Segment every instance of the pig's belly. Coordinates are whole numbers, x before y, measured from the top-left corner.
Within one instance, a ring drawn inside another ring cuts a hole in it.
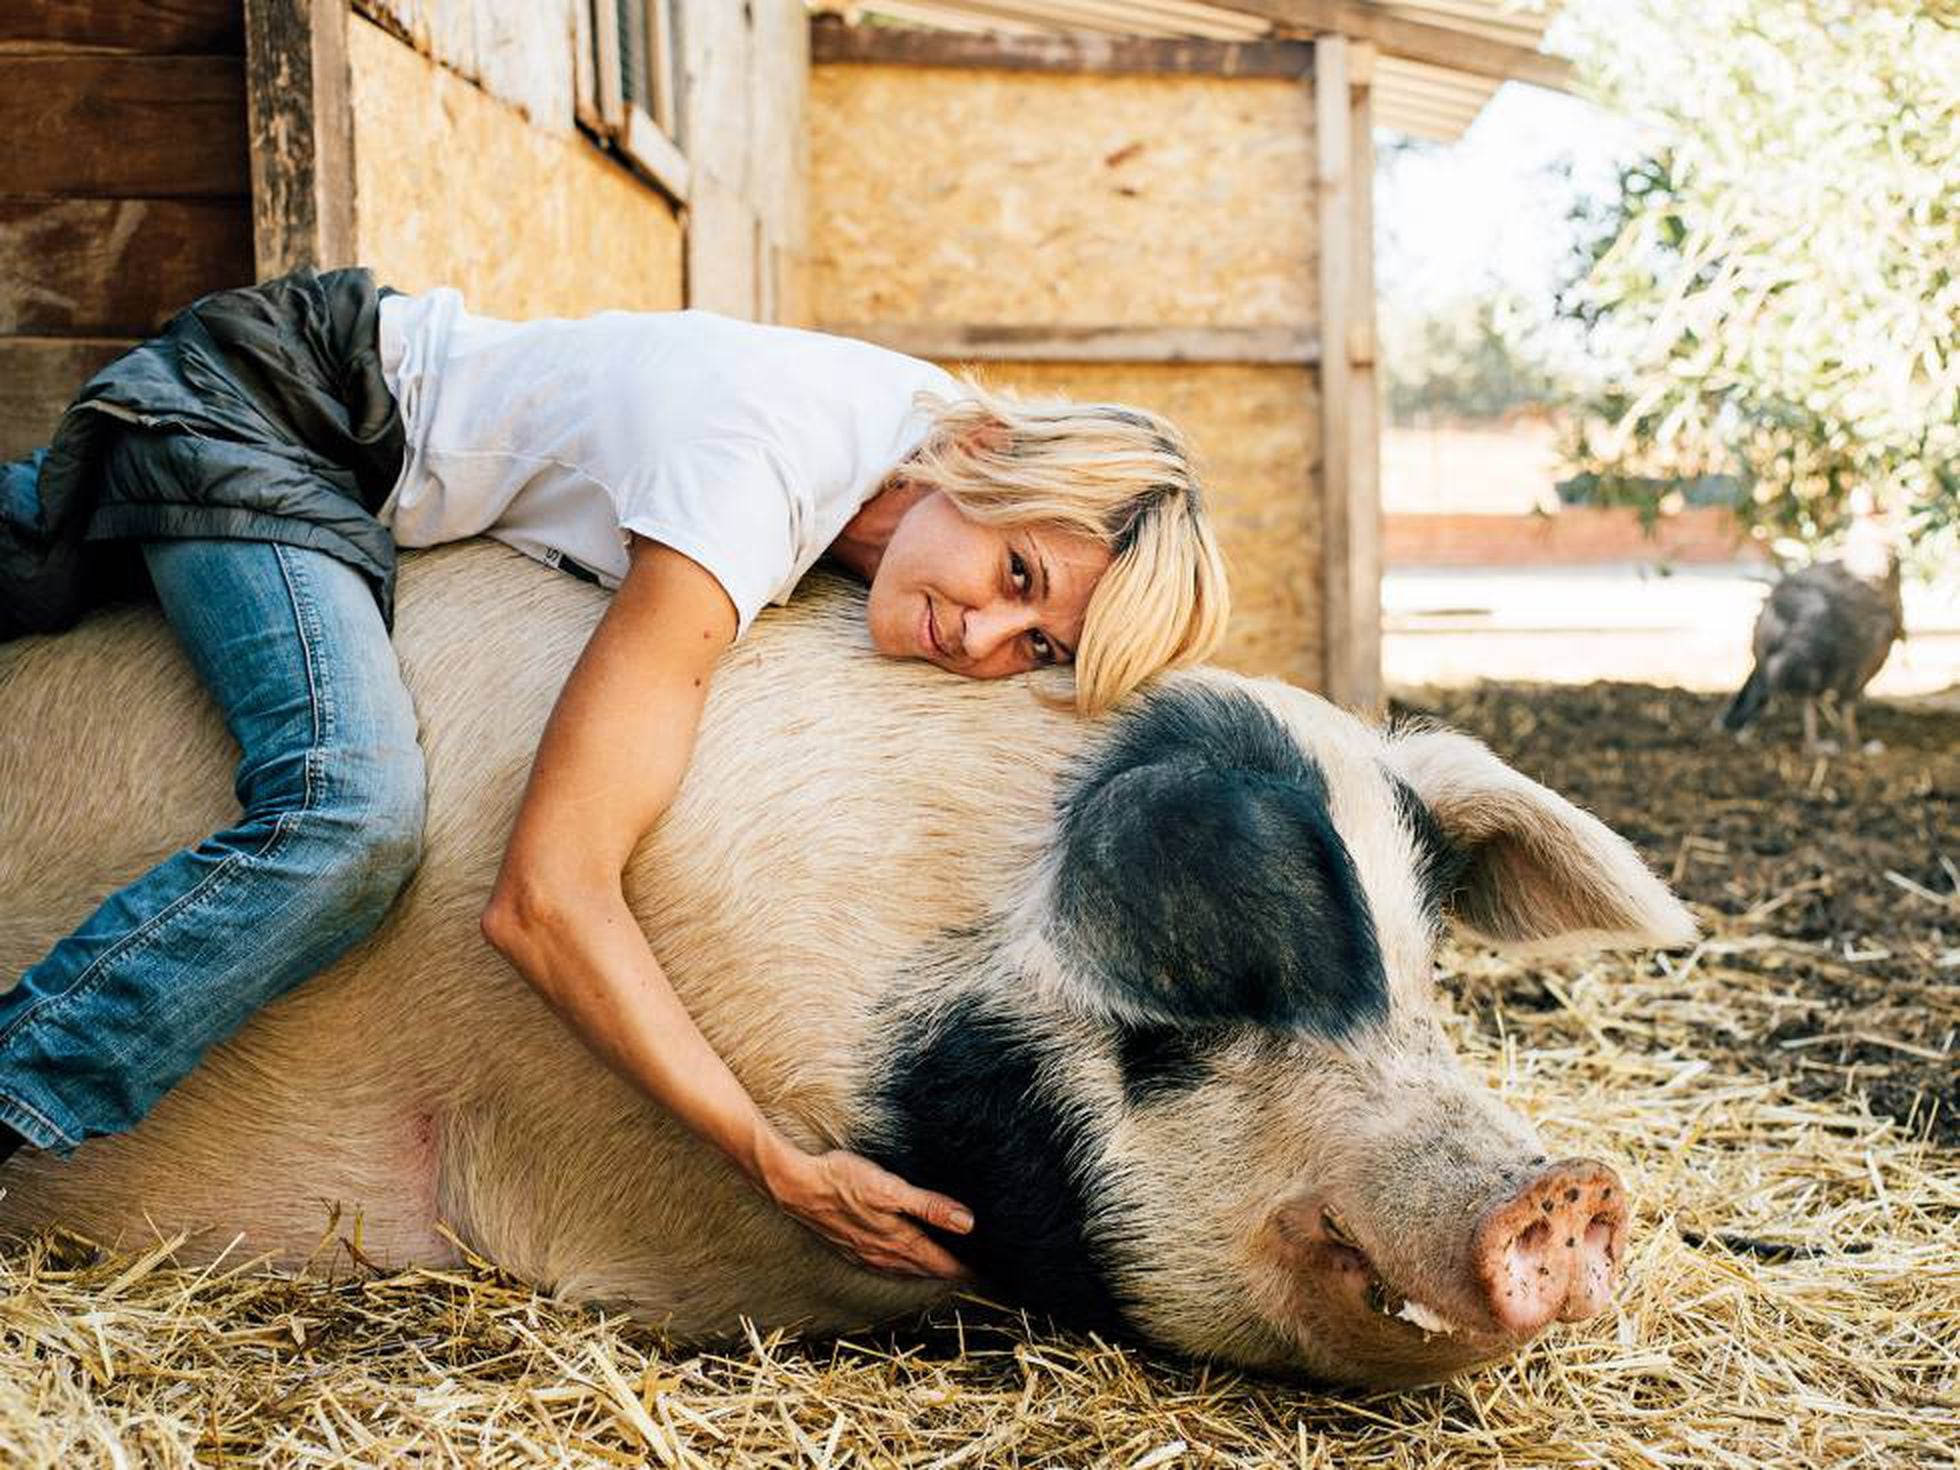
[[[352,1255],[383,1268],[457,1265],[458,1241],[495,1264],[570,1299],[621,1307],[687,1338],[734,1332],[742,1315],[763,1324],[841,1331],[927,1303],[938,1290],[859,1272],[754,1192],[722,1158],[597,1063],[485,946],[452,905],[413,906],[340,964],[260,1014],[232,1043],[219,1048],[130,1135],[89,1141],[69,1161],[23,1153],[1,1172],[0,1228],[12,1233],[58,1225],[115,1248],[140,1248],[183,1232],[185,1261],[266,1256],[283,1268],[346,1269]],[[772,1094],[791,1082],[765,1077],[757,1095],[803,1144],[816,1146],[846,1129],[839,1098],[806,1086],[792,1113]],[[461,956],[466,961],[433,971],[399,965],[404,954]],[[430,911],[452,914],[455,934],[416,933]],[[715,1007],[700,1008],[714,1031]]]

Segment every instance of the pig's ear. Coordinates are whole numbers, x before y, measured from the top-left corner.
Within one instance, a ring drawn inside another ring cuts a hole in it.
[[[1333,1038],[1387,1013],[1387,989],[1373,923],[1349,854],[1332,822],[1318,773],[1302,764],[1294,773],[1211,767],[1187,758],[1148,762],[1104,774],[1074,794],[1066,804],[1048,929],[1084,987],[1077,999],[1135,1026],[1185,1028],[1249,1022],[1278,1029],[1307,1028]]]
[[[1445,901],[1447,911],[1466,928],[1496,943],[1539,947],[1597,945],[1673,946],[1690,942],[1696,936],[1696,921],[1624,840],[1591,815],[1509,767],[1476,740],[1454,732],[1429,729],[1402,734],[1391,741],[1389,763],[1421,799],[1464,864],[1454,890]]]

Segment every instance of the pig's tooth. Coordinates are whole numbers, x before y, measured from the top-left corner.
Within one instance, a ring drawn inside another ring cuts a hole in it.
[[[1450,1335],[1456,1330],[1453,1324],[1432,1309],[1413,1299],[1408,1299],[1403,1302],[1399,1311],[1394,1314],[1398,1319],[1408,1321],[1427,1335],[1433,1334]]]

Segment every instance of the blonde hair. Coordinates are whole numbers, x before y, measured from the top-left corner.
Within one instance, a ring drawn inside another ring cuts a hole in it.
[[[1091,593],[1074,662],[1075,704],[1082,713],[1100,713],[1160,671],[1206,659],[1221,642],[1230,608],[1226,568],[1205,512],[1188,448],[1174,425],[1152,413],[1124,405],[1022,398],[963,379],[964,397],[950,400],[922,392],[918,403],[934,417],[926,440],[903,468],[906,479],[942,491],[969,519],[994,526],[1050,525],[1088,536],[1108,547],[1113,559]]]

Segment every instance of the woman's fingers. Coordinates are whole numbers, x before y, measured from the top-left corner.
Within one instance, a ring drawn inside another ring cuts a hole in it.
[[[949,1197],[908,1185],[902,1185],[902,1197],[900,1207],[908,1214],[937,1228],[958,1234],[970,1233],[974,1225],[974,1216],[962,1203]]]
[[[963,1263],[923,1232],[904,1223],[902,1217],[893,1216],[876,1235],[862,1235],[846,1243],[846,1249],[861,1262],[879,1271],[903,1275],[968,1281],[972,1275]]]
[[[956,1257],[921,1232],[913,1231],[905,1243],[903,1256],[904,1268],[926,1276],[956,1280],[970,1280],[970,1272]]]
[[[836,1149],[812,1161],[817,1166],[799,1187],[784,1186],[776,1192],[777,1202],[846,1253],[872,1269],[907,1275],[963,1280],[971,1276],[959,1259],[913,1222],[918,1221],[953,1234],[967,1234],[973,1227],[973,1217],[964,1205],[950,1197],[915,1187],[864,1157]]]

